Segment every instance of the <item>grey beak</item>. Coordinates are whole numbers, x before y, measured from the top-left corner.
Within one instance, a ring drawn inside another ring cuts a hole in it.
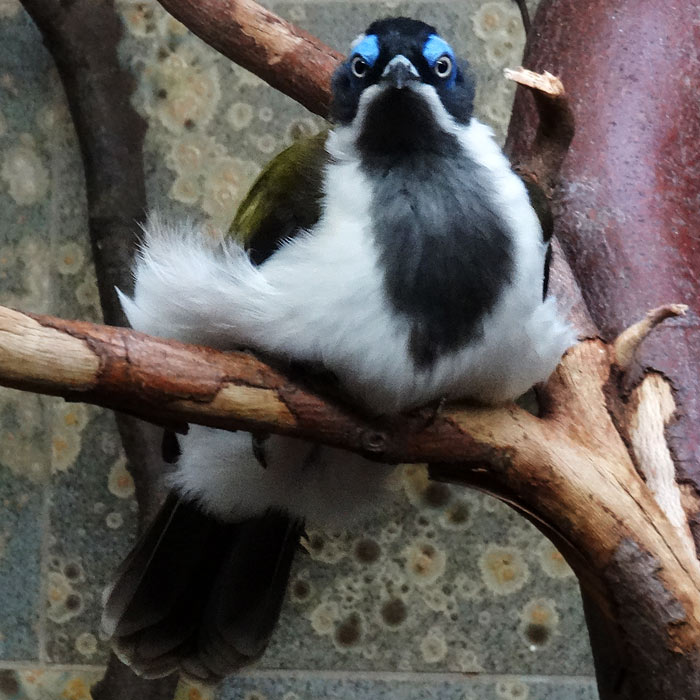
[[[408,59],[402,55],[398,55],[391,60],[387,65],[382,75],[382,81],[386,81],[392,86],[398,89],[403,89],[411,82],[419,79],[418,71]]]

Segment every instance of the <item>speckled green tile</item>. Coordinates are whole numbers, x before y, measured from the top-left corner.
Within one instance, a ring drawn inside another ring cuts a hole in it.
[[[312,676],[308,674],[255,674],[227,680],[215,694],[216,700],[341,700],[597,700],[597,693],[594,682],[590,679],[545,678],[531,679],[524,677],[479,678],[457,677],[444,678],[411,674],[377,677]]]
[[[70,670],[46,668],[4,669],[0,668],[0,700],[91,700],[89,688],[101,677],[101,669]]]
[[[50,194],[52,182],[46,134],[41,127],[45,94],[51,87],[50,58],[41,44],[40,36],[17,3],[0,2],[0,303],[32,311],[45,311],[49,307],[51,292],[44,270],[48,259],[44,242],[50,226]],[[7,660],[38,660],[42,628],[41,615],[41,554],[45,536],[45,500],[50,471],[47,404],[43,398],[0,388],[0,612],[0,658]]]
[[[38,659],[39,647],[39,616],[41,589],[40,568],[43,516],[43,488],[11,473],[6,467],[0,465],[0,612],[0,660]]]
[[[23,9],[19,0],[0,0],[0,51],[1,61],[0,76],[4,75],[8,70],[21,69],[37,60],[44,61],[48,67],[50,61],[50,57],[41,40],[41,35],[28,15]],[[17,84],[18,88],[22,86],[22,82]]]
[[[133,496],[133,483],[126,470],[113,415],[77,404],[62,403],[57,407],[53,433],[53,459],[54,475],[50,513],[51,533],[47,567],[47,631],[46,654],[51,663],[97,663],[106,659],[106,648],[100,637],[101,593],[119,561],[126,552],[135,530],[136,506]]]
[[[0,51],[0,303],[36,312],[45,311],[50,300],[48,277],[49,256],[47,243],[51,212],[51,187],[50,156],[46,134],[42,127],[45,103],[43,97],[51,88],[49,62],[42,51],[29,57],[24,65],[18,68],[4,65],[4,54]],[[22,33],[22,27],[17,27],[17,33]],[[5,25],[0,19],[0,29]]]
[[[297,556],[290,595],[277,632],[260,666],[271,668],[313,668],[511,673],[590,673],[591,669],[587,639],[575,579],[556,551],[529,524],[497,501],[471,492],[427,482],[424,469],[404,466],[397,473],[393,507],[385,509],[382,519],[354,532],[326,535],[311,530],[310,553]]]
[[[47,107],[52,127],[52,163],[54,178],[61,185],[53,192],[53,212],[50,269],[53,293],[51,313],[61,317],[101,322],[102,318],[94,266],[92,261],[87,218],[87,206],[82,163],[75,133],[69,116],[62,89],[58,86]]]

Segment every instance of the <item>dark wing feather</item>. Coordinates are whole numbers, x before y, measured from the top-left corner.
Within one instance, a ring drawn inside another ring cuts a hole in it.
[[[547,196],[544,191],[534,180],[523,174],[519,174],[527,190],[531,205],[537,214],[542,230],[544,242],[549,243],[546,254],[543,278],[543,298],[547,296],[549,281],[549,275],[552,252],[551,239],[553,232],[554,223],[550,200]]]
[[[260,656],[266,647],[277,621],[284,598],[292,562],[302,531],[302,524],[280,513],[270,512],[264,516],[240,524],[235,544],[225,558],[205,611],[199,639],[199,658],[206,666],[223,676]],[[247,567],[242,566],[241,562],[249,562]]]

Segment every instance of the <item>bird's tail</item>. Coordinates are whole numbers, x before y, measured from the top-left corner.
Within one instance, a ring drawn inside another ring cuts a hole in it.
[[[292,561],[303,527],[301,522],[279,512],[273,512],[237,523],[225,523],[208,516],[195,505],[171,493],[156,517],[118,570],[115,583],[105,593],[103,628],[110,635],[116,654],[144,677],[161,677],[177,670],[204,682],[214,682],[260,656],[266,647],[278,618],[287,585]]]

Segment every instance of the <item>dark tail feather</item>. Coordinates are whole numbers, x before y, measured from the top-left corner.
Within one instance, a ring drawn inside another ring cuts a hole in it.
[[[279,616],[286,589],[293,557],[301,534],[301,526],[280,513],[271,513],[262,518],[241,523],[235,544],[227,554],[203,616],[200,634],[200,660],[222,677],[241,665],[239,657],[249,660],[259,657],[264,651]],[[240,563],[247,562],[251,565],[244,568]]]
[[[171,494],[156,517],[117,572],[116,584],[107,591],[102,625],[110,635],[117,654],[137,672],[148,677],[162,676],[178,670],[201,680],[214,681],[238,669],[261,655],[267,645],[279,615],[286,588],[293,557],[303,525],[280,513],[273,512],[238,523],[223,523],[204,514],[198,507]]]

